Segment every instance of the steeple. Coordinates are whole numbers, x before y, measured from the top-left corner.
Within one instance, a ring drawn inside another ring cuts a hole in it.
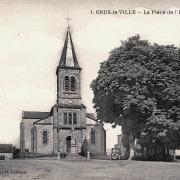
[[[74,47],[73,42],[71,36],[70,28],[69,27],[69,23],[68,25],[66,36],[66,38],[64,44],[64,45],[61,56],[59,64],[59,67],[63,67],[61,68],[65,67],[76,68],[80,68],[79,64],[78,63]]]
[[[70,18],[67,18],[68,22],[68,26],[64,44],[59,64],[56,71],[57,79],[57,101],[59,105],[64,106],[81,106],[81,78],[80,76],[81,72],[81,68],[78,63],[73,43],[69,26],[69,22]]]

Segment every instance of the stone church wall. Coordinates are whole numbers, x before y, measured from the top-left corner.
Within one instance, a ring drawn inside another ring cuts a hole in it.
[[[64,80],[65,76],[72,77],[72,76],[76,78],[76,86],[77,88],[76,93],[69,94],[69,95],[71,98],[75,98],[75,100],[71,99],[73,100],[73,104],[76,105],[80,105],[81,103],[81,95],[80,78],[80,70],[72,69],[61,69],[58,73],[58,100],[59,104],[67,104],[67,102],[62,102],[67,100],[68,99],[64,99],[64,92],[67,92],[64,89]],[[61,99],[62,97],[63,99],[63,100]]]
[[[58,111],[58,119],[59,117],[58,121],[58,125],[61,127],[66,126],[66,127],[70,127],[72,126],[67,124],[65,125],[64,126],[63,114],[66,113],[76,113],[77,115],[77,124],[73,126],[75,127],[78,127],[83,126],[84,128],[86,124],[85,119],[85,111],[80,109],[74,109],[70,108],[72,109],[67,109],[59,108]]]
[[[21,151],[23,151],[24,153],[25,149],[29,149],[30,152],[31,150],[31,130],[33,126],[33,122],[37,121],[37,119],[23,119],[21,123],[20,134],[20,145],[24,147],[21,147]]]
[[[53,128],[53,154],[57,154],[58,152],[58,137],[57,128]]]
[[[88,145],[88,148],[91,154],[91,155],[95,155],[104,154],[106,153],[106,134],[102,124],[96,124],[93,128],[94,131],[95,129],[95,144],[92,144],[91,141],[91,137],[90,137]]]
[[[52,154],[53,152],[53,125],[42,125],[38,124],[37,126],[36,124],[37,132],[37,154]],[[48,141],[47,141],[48,143],[47,144],[43,144],[43,132],[44,130],[48,132]]]
[[[69,129],[65,130],[67,129],[60,129],[59,134],[59,151],[62,152],[66,152],[65,141],[66,137],[71,136],[72,138],[72,131]],[[74,130],[74,139],[75,137],[77,147],[76,148],[76,153],[80,153],[81,152],[81,148],[83,141],[85,138],[85,131],[83,128],[82,131],[78,129],[79,130]]]

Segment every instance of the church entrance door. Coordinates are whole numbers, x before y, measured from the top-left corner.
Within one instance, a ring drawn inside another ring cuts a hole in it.
[[[71,153],[71,136],[68,136],[66,139],[66,151],[67,153]]]

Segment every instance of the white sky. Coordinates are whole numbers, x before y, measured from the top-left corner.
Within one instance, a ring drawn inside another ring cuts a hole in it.
[[[121,41],[126,39],[131,35],[140,34],[143,39],[147,39],[151,42],[162,44],[171,44],[180,45],[180,15],[145,15],[141,14],[135,15],[91,15],[89,10],[104,9],[133,9],[134,6],[138,11],[144,9],[140,4],[137,6],[133,4],[118,3],[118,1],[114,1],[114,3],[99,1],[92,5],[83,1],[62,3],[64,1],[50,0],[33,0],[29,1],[25,0],[17,0],[16,2],[8,0],[1,0],[0,3],[0,115],[0,143],[10,143],[19,144],[19,126],[21,119],[21,114],[22,110],[41,111],[49,111],[51,107],[56,101],[56,77],[55,73],[61,53],[62,47],[64,42],[67,23],[64,19],[67,15],[69,10],[69,16],[73,19],[71,23],[71,32],[75,48],[79,63],[83,69],[82,72],[82,92],[83,102],[87,107],[87,112],[94,112],[92,101],[93,94],[89,86],[92,80],[96,78],[100,63],[108,57],[108,53],[114,48],[119,46]],[[116,135],[120,133],[120,128],[113,130],[106,124],[107,134],[107,147],[110,148],[117,142]],[[160,10],[162,6],[158,7],[156,2],[156,6],[152,7]],[[173,8],[169,3],[168,9]]]

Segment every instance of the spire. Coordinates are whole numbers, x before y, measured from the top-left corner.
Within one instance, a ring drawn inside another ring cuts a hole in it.
[[[62,67],[69,67],[80,68],[77,60],[76,54],[74,48],[73,42],[71,36],[70,30],[69,23],[70,18],[66,18],[68,19],[68,26],[67,30],[66,37],[64,44],[64,45],[61,56],[59,66]]]

